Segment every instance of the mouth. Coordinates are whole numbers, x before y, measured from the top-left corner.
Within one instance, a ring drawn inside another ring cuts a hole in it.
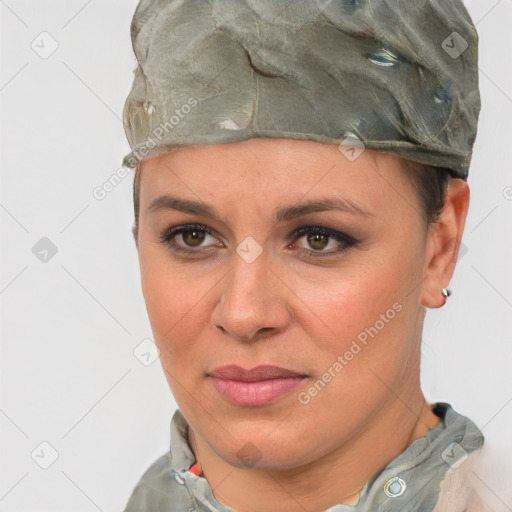
[[[270,365],[260,366],[247,370],[235,365],[229,365],[216,368],[208,374],[214,387],[221,396],[229,402],[235,405],[252,407],[266,405],[274,402],[288,394],[309,376],[287,369]]]

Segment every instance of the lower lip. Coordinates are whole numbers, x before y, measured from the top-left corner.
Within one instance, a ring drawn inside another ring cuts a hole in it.
[[[305,377],[272,379],[253,382],[245,382],[219,378],[215,377],[211,377],[213,385],[220,394],[228,401],[233,404],[240,406],[259,406],[268,404],[276,401],[298,387]]]

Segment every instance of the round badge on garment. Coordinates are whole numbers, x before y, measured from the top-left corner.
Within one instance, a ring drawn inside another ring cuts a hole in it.
[[[383,489],[386,496],[392,498],[400,496],[405,492],[406,485],[405,481],[397,476],[397,477],[392,478],[385,483]]]

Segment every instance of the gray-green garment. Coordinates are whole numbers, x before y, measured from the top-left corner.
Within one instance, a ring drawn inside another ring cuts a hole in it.
[[[456,412],[448,403],[437,403],[432,406],[433,411],[443,421],[430,430],[426,436],[416,440],[401,454],[387,465],[385,469],[362,489],[358,504],[354,506],[342,504],[332,506],[325,512],[367,512],[371,511],[388,512],[394,511],[413,512],[465,512],[469,490],[462,480],[443,491],[458,495],[442,497],[441,485],[448,473],[463,475],[465,465],[470,466],[468,459],[482,447],[484,440],[482,433],[472,421]],[[203,477],[199,477],[188,470],[196,461],[187,439],[187,422],[178,409],[172,418],[170,451],[155,461],[144,474],[134,489],[124,512],[234,512],[215,499],[208,481]],[[448,504],[448,508],[438,509],[440,500]],[[463,508],[454,508],[463,499]],[[490,510],[475,508],[480,512]]]

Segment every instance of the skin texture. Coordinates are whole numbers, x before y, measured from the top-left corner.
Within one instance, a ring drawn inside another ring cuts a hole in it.
[[[138,246],[143,294],[164,371],[177,403],[190,425],[189,441],[218,501],[238,511],[320,511],[339,503],[356,504],[360,489],[415,440],[439,422],[422,395],[419,376],[421,336],[425,309],[443,306],[442,286],[447,287],[453,273],[469,204],[469,187],[461,179],[450,182],[441,221],[427,228],[422,218],[420,204],[397,156],[366,150],[352,163],[335,146],[311,141],[254,139],[239,143],[183,148],[142,162],[139,228],[133,230]],[[215,390],[208,373],[220,365],[235,364],[247,369],[269,363],[308,375],[300,387],[273,403],[256,407],[242,407],[229,403]],[[327,197],[342,198],[373,214],[368,216],[338,211],[323,211],[276,223],[273,219],[275,209]],[[298,399],[348,351],[359,334],[382,318],[388,319],[357,353],[305,404]],[[170,210],[148,211],[151,201],[164,194],[209,204],[219,214],[216,218]],[[189,231],[173,238],[176,245],[198,251],[196,256],[177,253],[159,240],[168,228],[189,223],[205,225],[213,231],[195,246]],[[291,236],[296,228],[321,225],[355,238],[356,244],[337,254],[331,252],[345,245],[332,238],[308,241],[308,235]],[[262,247],[262,253],[250,264],[235,251],[250,236]],[[402,306],[390,320],[386,312],[394,305]],[[317,252],[332,253],[327,256],[307,257]]]

